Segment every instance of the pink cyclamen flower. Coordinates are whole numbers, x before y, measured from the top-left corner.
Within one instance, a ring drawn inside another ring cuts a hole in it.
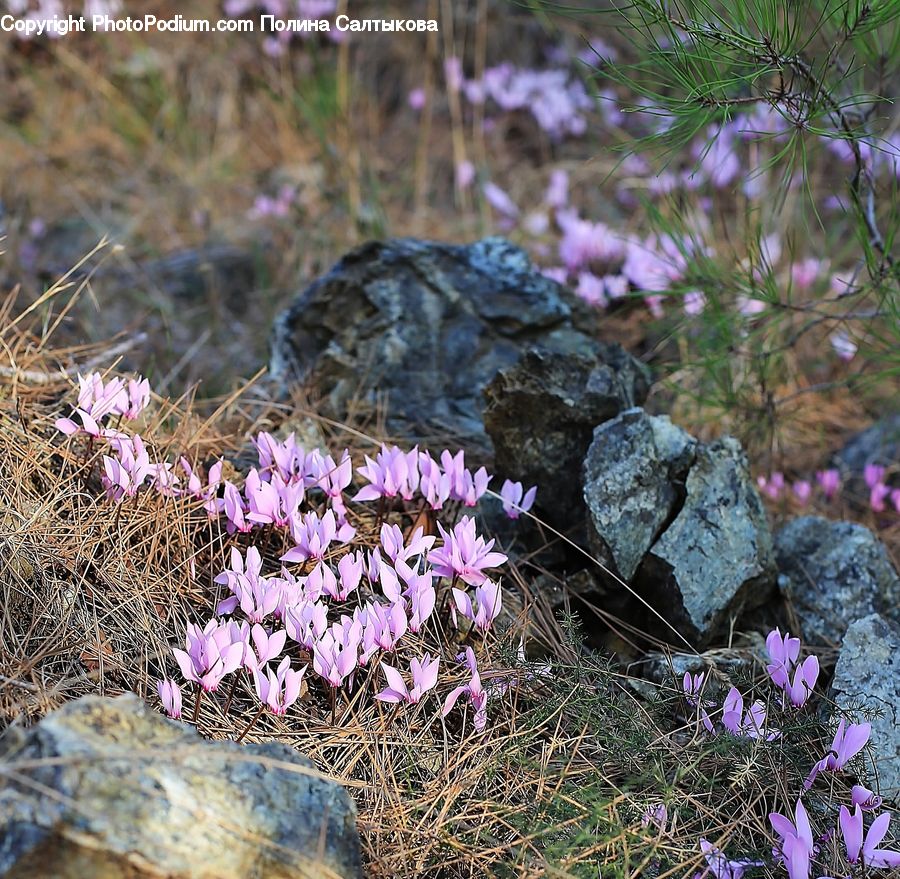
[[[796,668],[792,682],[784,689],[792,705],[796,708],[802,707],[808,700],[815,686],[819,673],[819,663],[816,656],[810,656]]]
[[[300,670],[292,670],[290,657],[285,656],[274,673],[270,667],[258,667],[253,670],[255,687],[259,700],[276,716],[284,716],[287,710],[300,696],[303,677],[307,667],[303,666]]]
[[[457,187],[461,190],[467,190],[473,183],[476,176],[476,170],[474,164],[468,160],[464,160],[456,164],[455,169],[455,179]]]
[[[357,468],[357,472],[369,482],[352,499],[357,502],[375,500],[382,497],[393,498],[399,495],[406,500],[411,500],[419,482],[418,459],[419,454],[417,447],[406,454],[396,446],[388,447],[383,444],[374,461],[366,455],[364,467]]]
[[[305,600],[285,608],[284,617],[285,630],[290,638],[308,650],[312,650],[317,642],[323,637],[328,627],[327,607],[322,603],[314,601]]]
[[[164,709],[169,717],[175,719],[180,719],[182,714],[182,691],[180,686],[174,679],[164,679],[157,682],[157,691]]]
[[[667,806],[663,803],[648,805],[642,814],[641,819],[641,827],[648,827],[652,824],[661,830],[665,830],[668,819]]]
[[[544,197],[544,201],[547,206],[559,210],[565,208],[569,201],[569,177],[568,172],[562,169],[556,169],[551,172],[549,183]]]
[[[781,838],[779,852],[783,860],[790,879],[808,879],[810,863],[814,850],[813,834],[807,813],[802,801],[798,799],[795,808],[795,818],[793,822],[787,817],[779,813],[770,813],[769,818],[773,828]]]
[[[231,641],[231,629],[225,624],[221,624],[216,620],[211,620],[203,630],[195,624],[188,624],[186,638],[187,650],[173,649],[173,653],[185,678],[199,684],[206,693],[215,691],[224,677],[236,670],[242,661],[245,649],[245,643]]]
[[[878,483],[872,486],[869,499],[871,508],[873,512],[884,512],[886,509],[886,501],[891,494],[891,489],[882,483]]]
[[[416,111],[419,111],[423,109],[426,103],[426,93],[424,89],[419,87],[413,89],[408,93],[407,102],[410,108]]]
[[[455,705],[460,696],[467,695],[474,709],[474,726],[477,732],[481,732],[486,728],[487,720],[486,706],[488,694],[482,685],[474,653],[471,647],[467,647],[465,651],[465,662],[471,674],[470,680],[465,684],[457,687],[449,693],[445,700],[441,713],[441,717],[446,717]]]
[[[812,492],[812,484],[807,480],[798,480],[793,483],[792,491],[795,497],[801,505],[806,505],[810,500]]]
[[[761,476],[757,478],[757,484],[761,492],[767,495],[770,499],[775,500],[779,499],[785,487],[785,482],[783,473],[779,471],[774,471],[770,477]]]
[[[313,647],[313,669],[333,688],[341,687],[346,679],[357,667],[357,653],[361,635],[358,621],[353,628],[342,628],[337,624],[327,631]]]
[[[890,821],[890,812],[885,812],[875,818],[868,831],[864,834],[863,810],[856,804],[853,814],[843,804],[840,809],[839,824],[845,845],[848,863],[855,865],[861,860],[865,866],[880,869],[900,867],[900,852],[877,848],[888,831]]]
[[[426,452],[421,452],[419,460],[419,465],[421,473],[419,490],[433,511],[442,509],[443,505],[451,496],[453,482],[451,474],[444,472],[436,461]]]
[[[502,604],[502,594],[499,584],[486,579],[480,586],[475,587],[475,597],[473,601],[465,590],[455,588],[452,590],[456,611],[472,622],[476,629],[482,632],[487,632],[490,628],[493,621],[500,612]]]
[[[519,208],[507,193],[496,184],[489,181],[483,185],[482,190],[485,198],[492,208],[509,219],[515,220],[519,214]]]
[[[284,648],[287,636],[287,632],[283,629],[275,631],[270,636],[260,624],[254,624],[250,632],[250,637],[247,641],[247,647],[243,661],[245,668],[252,672],[257,669],[261,669],[270,661],[275,659],[280,655]]]
[[[715,703],[711,701],[701,699],[702,690],[705,677],[705,673],[691,674],[687,671],[683,677],[682,686],[686,700],[691,707],[698,709],[701,722],[708,732],[714,733],[714,725],[706,709],[713,707]]]
[[[149,405],[150,397],[149,381],[139,376],[138,379],[129,379],[125,388],[124,398],[119,403],[118,412],[128,420],[133,420]]]
[[[285,554],[281,556],[281,560],[287,562],[304,562],[311,558],[322,561],[331,543],[337,538],[337,525],[334,512],[329,508],[321,518],[314,511],[293,518],[291,522],[291,533],[296,546]]]
[[[245,514],[247,510],[240,492],[232,482],[225,481],[223,491],[223,496],[219,503],[219,507],[226,517],[227,523],[227,529],[230,534],[236,531],[243,533],[249,532],[253,527],[252,522],[247,520]]]
[[[700,847],[706,861],[707,869],[699,876],[710,877],[715,877],[715,879],[742,879],[746,871],[753,867],[762,865],[763,862],[746,859],[736,860],[731,860],[719,849],[707,840],[701,837]]]
[[[886,472],[886,467],[871,463],[867,463],[864,468],[864,480],[868,488],[872,489],[877,485],[883,483]]]
[[[537,486],[533,486],[524,492],[522,483],[506,479],[502,487],[500,494],[503,505],[503,510],[509,519],[518,519],[521,513],[529,511],[533,504],[536,496]]]
[[[436,539],[434,536],[424,536],[424,527],[417,527],[410,537],[408,544],[405,543],[403,531],[396,525],[384,523],[381,528],[380,539],[381,546],[387,556],[393,563],[404,562],[415,556],[423,555],[431,549]]]
[[[220,602],[217,608],[218,614],[230,614],[239,608],[251,623],[260,623],[267,617],[275,612],[280,604],[282,581],[278,578],[266,578],[261,575],[261,558],[257,547],[249,547],[246,556],[246,565],[237,548],[231,548],[231,569],[223,572],[214,579],[215,583],[227,585],[233,595]]]
[[[502,553],[491,551],[494,544],[494,539],[487,542],[476,534],[475,521],[469,517],[463,517],[449,534],[439,522],[438,529],[443,540],[443,545],[429,553],[428,560],[434,567],[434,573],[438,576],[450,578],[460,578],[470,585],[479,586],[488,578],[483,569],[496,567],[507,562],[507,556]]]
[[[768,673],[777,687],[784,689],[789,685],[789,677],[792,667],[798,660],[801,643],[799,638],[792,638],[787,632],[782,637],[779,627],[769,633],[766,640],[767,651],[771,661],[767,668]]]
[[[683,308],[685,313],[689,316],[697,316],[703,313],[707,302],[705,294],[701,291],[693,290],[685,293],[683,300]]]
[[[764,703],[757,700],[744,712],[744,699],[736,687],[732,687],[725,699],[723,704],[722,723],[725,728],[735,735],[753,739],[763,738],[767,741],[773,741],[780,733],[775,730],[766,730],[765,726],[766,718],[766,709]]]
[[[438,679],[439,659],[431,657],[427,652],[421,659],[415,658],[410,661],[410,669],[413,687],[408,688],[400,672],[382,662],[380,664],[388,686],[375,696],[377,700],[394,703],[405,702],[416,704],[420,701],[424,694],[435,687]]]
[[[819,772],[825,771],[836,772],[842,770],[850,760],[858,754],[868,742],[871,732],[871,724],[867,723],[846,725],[845,720],[841,718],[829,753],[814,765],[804,784],[804,789],[809,789]]]
[[[250,521],[259,524],[273,524],[277,527],[283,528],[290,527],[293,521],[299,514],[299,508],[305,498],[305,489],[302,482],[285,483],[279,473],[273,474],[270,482],[262,481],[257,470],[252,467],[246,479],[244,491],[249,511],[246,518]]]
[[[830,344],[837,355],[842,361],[847,362],[851,361],[855,356],[858,350],[858,345],[849,335],[846,331],[841,330],[831,334],[829,338]]]
[[[883,798],[879,796],[864,786],[858,784],[853,786],[851,794],[851,802],[853,806],[858,806],[864,811],[872,811],[880,808],[883,802]]]
[[[832,499],[840,488],[841,479],[839,470],[833,468],[816,472],[816,479],[823,492],[828,500]]]

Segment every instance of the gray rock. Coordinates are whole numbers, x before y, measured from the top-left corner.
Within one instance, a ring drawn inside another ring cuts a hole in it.
[[[834,522],[818,517],[807,516],[790,521],[776,536],[775,547],[779,571],[779,586],[792,605],[799,622],[803,638],[811,643],[838,645],[849,624],[873,613],[882,613],[900,623],[900,578],[890,562],[885,548],[871,532],[861,525],[849,522]]]
[[[764,508],[750,476],[747,459],[738,441],[727,436],[711,444],[699,446],[685,483],[686,495],[682,508],[649,551],[634,579],[641,595],[672,626],[662,626],[659,619],[647,612],[646,624],[669,641],[680,641],[673,629],[696,647],[705,647],[726,630],[729,621],[743,611],[760,605],[768,598],[774,585],[775,569],[772,541]]]
[[[591,340],[572,327],[572,310],[564,288],[535,271],[524,251],[497,237],[462,246],[406,239],[367,243],[344,256],[329,272],[306,289],[276,318],[271,339],[270,373],[283,384],[310,378],[324,394],[329,414],[342,418],[351,402],[373,413],[379,404],[386,404],[388,429],[411,438],[452,435],[488,449],[481,419],[481,391],[500,369],[512,365],[535,341],[554,350],[570,352],[587,348]]]
[[[870,746],[875,759],[879,792],[884,796],[895,800],[900,799],[900,625],[874,613],[851,624],[845,633],[832,684],[832,695],[839,708],[849,711],[862,710],[872,724]]]
[[[900,464],[900,412],[884,417],[867,429],[857,434],[848,441],[835,457],[835,461],[846,473],[862,474],[866,464],[873,463],[885,466]]]
[[[583,495],[589,513],[591,546],[625,581],[630,581],[645,555],[684,499],[684,481],[694,457],[697,440],[671,423],[668,417],[647,415],[642,409],[631,409],[596,428],[584,462]]]
[[[537,503],[544,517],[555,527],[567,529],[584,517],[584,506],[579,478],[584,458],[597,425],[644,401],[650,385],[648,370],[618,345],[593,342],[583,345],[583,353],[563,353],[542,349],[528,349],[514,365],[500,370],[485,390],[484,424],[495,450],[494,468],[499,479],[508,477],[529,485],[539,485]]]
[[[0,745],[0,875],[13,879],[40,877],[59,879],[133,879],[164,876],[174,879],[284,879],[291,877],[359,877],[360,851],[354,804],[338,783],[317,776],[310,762],[282,744],[241,745],[205,741],[186,726],[166,720],[130,693],[112,700],[88,695],[50,714],[32,729],[9,729]]]

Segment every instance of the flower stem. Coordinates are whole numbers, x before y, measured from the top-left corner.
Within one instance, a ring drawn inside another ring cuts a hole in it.
[[[261,705],[257,712],[251,720],[247,727],[243,731],[237,739],[235,743],[240,743],[250,731],[262,714],[265,709],[265,705]]]
[[[198,685],[197,693],[196,697],[192,721],[196,725],[198,722],[200,708],[203,692],[202,686]]]

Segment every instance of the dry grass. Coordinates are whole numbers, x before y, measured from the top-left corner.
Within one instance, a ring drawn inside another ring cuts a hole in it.
[[[562,876],[683,876],[701,865],[696,842],[701,835],[735,854],[766,857],[766,813],[792,803],[809,762],[822,746],[822,729],[808,716],[781,742],[771,744],[698,736],[675,687],[663,687],[650,697],[610,662],[584,650],[569,621],[552,615],[544,595],[531,591],[532,572],[515,566],[506,579],[506,622],[481,655],[497,675],[513,676],[520,683],[508,697],[491,700],[489,733],[476,736],[456,712],[441,722],[434,697],[413,709],[398,711],[371,699],[377,683],[370,672],[339,706],[334,724],[329,701],[315,682],[286,718],[263,717],[246,738],[281,740],[311,757],[322,770],[347,785],[358,805],[368,875],[375,877]],[[133,691],[155,704],[154,680],[175,669],[169,649],[182,641],[186,623],[208,618],[220,593],[212,578],[223,568],[231,538],[192,501],[141,494],[118,507],[105,500],[97,478],[100,449],[61,437],[51,423],[70,403],[75,364],[103,360],[102,349],[56,349],[36,319],[40,309],[15,317],[13,296],[3,303],[1,336],[5,364],[0,371],[0,607],[0,724],[31,724],[62,703],[84,694]],[[287,417],[285,409],[255,394],[251,386],[222,401],[156,400],[139,431],[157,456],[203,461],[239,455],[248,431],[275,428]],[[254,696],[243,676],[227,714],[219,697],[204,699],[197,724],[202,735],[216,739],[238,739],[256,712]],[[552,662],[553,676],[529,681],[514,652],[523,635],[532,653]],[[370,449],[362,432],[322,421],[336,448]],[[665,830],[641,826],[640,815],[653,802],[667,802],[671,821]],[[759,682],[758,652],[734,648],[727,655],[749,661],[742,690]],[[360,540],[372,543],[375,523],[360,513]],[[452,633],[441,630],[445,657],[458,649]],[[635,633],[621,626],[618,637],[627,640]],[[598,608],[607,626],[618,624]],[[64,288],[48,292],[45,305]],[[277,540],[267,555],[278,555]]]

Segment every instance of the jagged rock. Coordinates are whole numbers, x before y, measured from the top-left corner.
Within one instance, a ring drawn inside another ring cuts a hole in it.
[[[583,496],[589,512],[591,548],[624,579],[630,581],[645,555],[684,498],[684,481],[694,456],[697,441],[664,416],[652,416],[637,408],[626,411],[596,428],[584,462]]]
[[[884,547],[870,531],[861,525],[849,522],[834,522],[818,517],[807,516],[790,521],[776,536],[775,547],[779,571],[779,586],[792,605],[799,622],[803,638],[813,643],[838,645],[848,625],[854,621],[878,612],[900,623],[900,578],[891,563]]]
[[[771,536],[763,506],[750,476],[747,459],[738,441],[728,436],[713,443],[697,447],[695,458],[685,481],[685,500],[677,515],[648,552],[634,580],[640,594],[669,623],[665,627],[655,615],[643,610],[642,622],[667,640],[680,643],[680,635],[699,648],[707,645],[726,630],[729,620],[767,600],[774,583],[775,567]]]
[[[596,426],[646,399],[650,383],[648,369],[617,345],[594,342],[584,346],[584,353],[562,353],[538,349],[529,350],[512,366],[500,370],[485,390],[484,423],[495,449],[495,470],[499,478],[508,477],[528,485],[539,485],[537,501],[543,516],[555,527],[567,529],[584,517],[584,509],[580,481],[582,464]]]
[[[832,695],[839,708],[856,713],[861,710],[872,723],[870,746],[876,765],[878,786],[882,795],[895,800],[900,798],[900,625],[877,614],[873,614],[850,624],[844,636],[832,684]]]
[[[570,300],[564,288],[535,271],[524,251],[499,238],[490,238],[465,246],[404,239],[368,243],[347,254],[324,276],[305,289],[276,319],[271,339],[270,373],[283,384],[309,378],[326,396],[324,401],[331,416],[343,417],[350,403],[370,412],[385,403],[388,429],[411,438],[452,435],[488,449],[481,418],[483,388],[500,369],[514,364],[524,350],[537,342],[550,349],[570,353],[591,350],[589,337],[572,328]]]
[[[169,879],[270,879],[359,877],[360,853],[353,802],[339,784],[311,773],[312,763],[281,744],[246,745],[204,741],[191,728],[165,719],[129,693],[116,699],[86,696],[52,713],[31,729],[9,729],[0,744],[0,874],[8,879],[85,879],[134,879],[165,876]]]

